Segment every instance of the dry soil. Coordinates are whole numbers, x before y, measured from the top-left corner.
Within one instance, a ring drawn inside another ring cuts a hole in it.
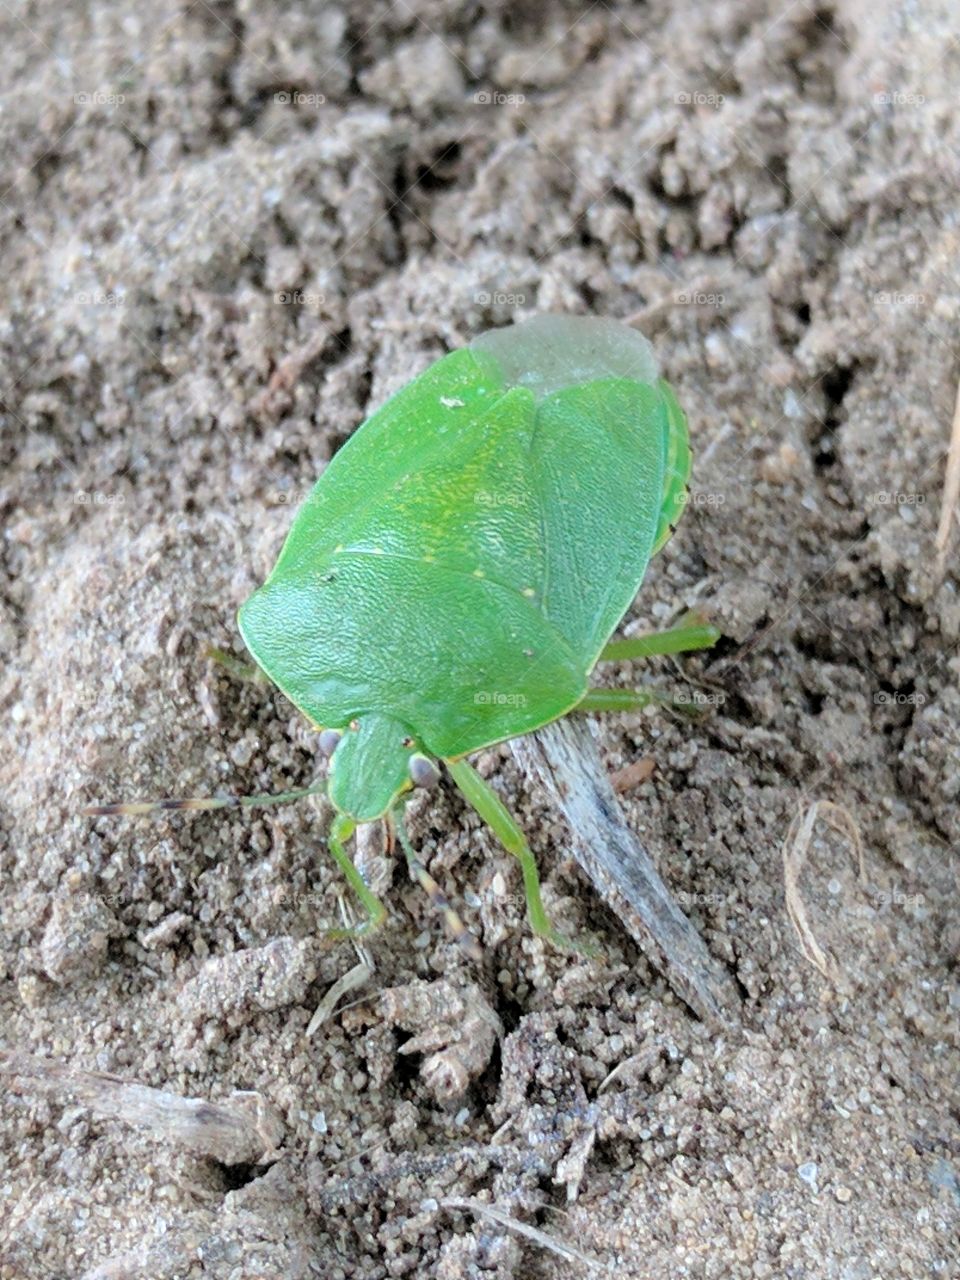
[[[960,44],[949,4],[864,0],[541,4],[528,0],[86,3],[17,2],[2,8],[0,139],[3,583],[0,599],[4,1065],[0,1272],[5,1279],[415,1277],[533,1280],[589,1276],[886,1280],[959,1274],[958,941],[960,634],[956,543],[940,567],[934,547],[956,382]],[[530,832],[556,918],[603,943],[604,965],[544,949],[525,927],[517,870],[448,787],[418,804],[411,826],[428,865],[483,939],[488,961],[476,969],[449,943],[405,871],[366,848],[369,875],[386,883],[392,914],[338,1010],[307,1034],[327,990],[361,962],[351,945],[321,945],[342,887],[324,852],[322,807],[107,822],[77,815],[95,799],[304,787],[318,769],[315,738],[284,698],[209,665],[208,643],[242,654],[233,614],[275,557],[295,505],[365,413],[436,357],[488,327],[545,309],[639,318],[690,416],[697,459],[689,512],[650,573],[626,629],[660,626],[697,604],[725,633],[710,656],[652,663],[647,677],[709,711],[698,724],[638,714],[607,717],[600,740],[611,773],[650,758],[654,772],[623,795],[629,819],[743,997],[741,1025],[720,1031],[693,1018],[576,869],[558,812],[501,748],[479,763]],[[818,954],[790,922],[782,851],[818,801],[797,889]],[[478,1202],[549,1239],[534,1239],[485,1215]]]

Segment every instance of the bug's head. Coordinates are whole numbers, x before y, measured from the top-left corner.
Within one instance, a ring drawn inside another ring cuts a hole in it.
[[[411,786],[432,786],[439,778],[438,765],[424,751],[416,739],[402,723],[385,714],[373,712],[358,717],[342,731],[329,729],[321,735],[320,748],[330,756],[328,795],[337,810],[361,823],[382,817]]]

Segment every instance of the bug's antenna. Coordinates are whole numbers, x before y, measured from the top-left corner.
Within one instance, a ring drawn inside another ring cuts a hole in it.
[[[420,860],[413,848],[403,822],[402,809],[398,808],[392,816],[411,874],[425,891],[433,907],[442,914],[447,930],[453,939],[471,960],[480,964],[484,957],[484,951],[477,939],[462,921],[439,885]]]
[[[125,803],[120,802],[103,805],[86,806],[80,810],[81,816],[138,816],[164,811],[201,811],[228,808],[256,808],[287,803],[326,792],[326,782],[322,781],[308,788],[281,793],[249,796],[224,795],[206,798],[161,799],[156,801]]]

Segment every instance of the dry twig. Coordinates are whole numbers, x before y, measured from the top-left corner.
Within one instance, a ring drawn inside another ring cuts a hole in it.
[[[471,1213],[485,1218],[519,1234],[546,1249],[570,1261],[576,1261],[594,1270],[610,1270],[597,1259],[593,1258],[574,1247],[516,1219],[497,1207],[475,1199],[449,1197],[439,1201],[440,1207]]]
[[[800,876],[804,867],[818,818],[822,818],[836,831],[848,838],[857,856],[859,878],[863,881],[865,874],[864,854],[862,840],[854,819],[846,809],[830,801],[816,801],[792,823],[784,843],[783,856],[786,910],[797,934],[804,957],[832,984],[838,986],[842,984],[842,972],[835,958],[820,945],[811,927],[799,885]]]

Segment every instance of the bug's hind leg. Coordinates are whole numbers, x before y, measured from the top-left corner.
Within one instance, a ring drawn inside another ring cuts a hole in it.
[[[601,653],[598,661],[616,661],[678,654],[712,647],[720,637],[720,631],[694,610],[685,616],[677,627],[610,642]],[[632,690],[599,688],[589,689],[574,710],[586,712],[638,710],[653,704],[690,718],[698,718],[713,699],[666,695],[650,686]]]
[[[651,687],[628,689],[595,687],[589,690],[573,710],[586,713],[628,711],[640,710],[651,704],[693,720],[699,719],[710,705],[706,700],[700,701],[702,695],[672,696]]]
[[[394,825],[406,858],[411,875],[425,891],[432,905],[443,917],[448,933],[470,959],[478,963],[484,959],[484,952],[478,940],[464,924],[439,885],[420,860],[413,848],[403,823],[402,812],[398,810],[393,818],[386,824],[389,831]]]
[[[708,623],[697,613],[687,614],[678,626],[659,632],[652,632],[629,638],[611,641],[600,654],[599,661],[615,661],[669,655],[712,647],[722,635],[717,628]]]
[[[354,833],[357,823],[342,814],[334,820],[328,835],[328,846],[341,871],[367,913],[367,918],[356,925],[328,930],[324,936],[332,940],[340,940],[364,937],[376,930],[386,918],[386,908],[379,898],[371,891],[344,847],[345,843]]]
[[[524,883],[529,921],[534,932],[560,949],[569,950],[588,956],[597,955],[596,949],[568,938],[555,929],[550,922],[543,904],[538,873],[534,856],[521,829],[493,790],[465,759],[445,762],[458,788],[467,801],[490,827],[503,845],[520,862]]]

